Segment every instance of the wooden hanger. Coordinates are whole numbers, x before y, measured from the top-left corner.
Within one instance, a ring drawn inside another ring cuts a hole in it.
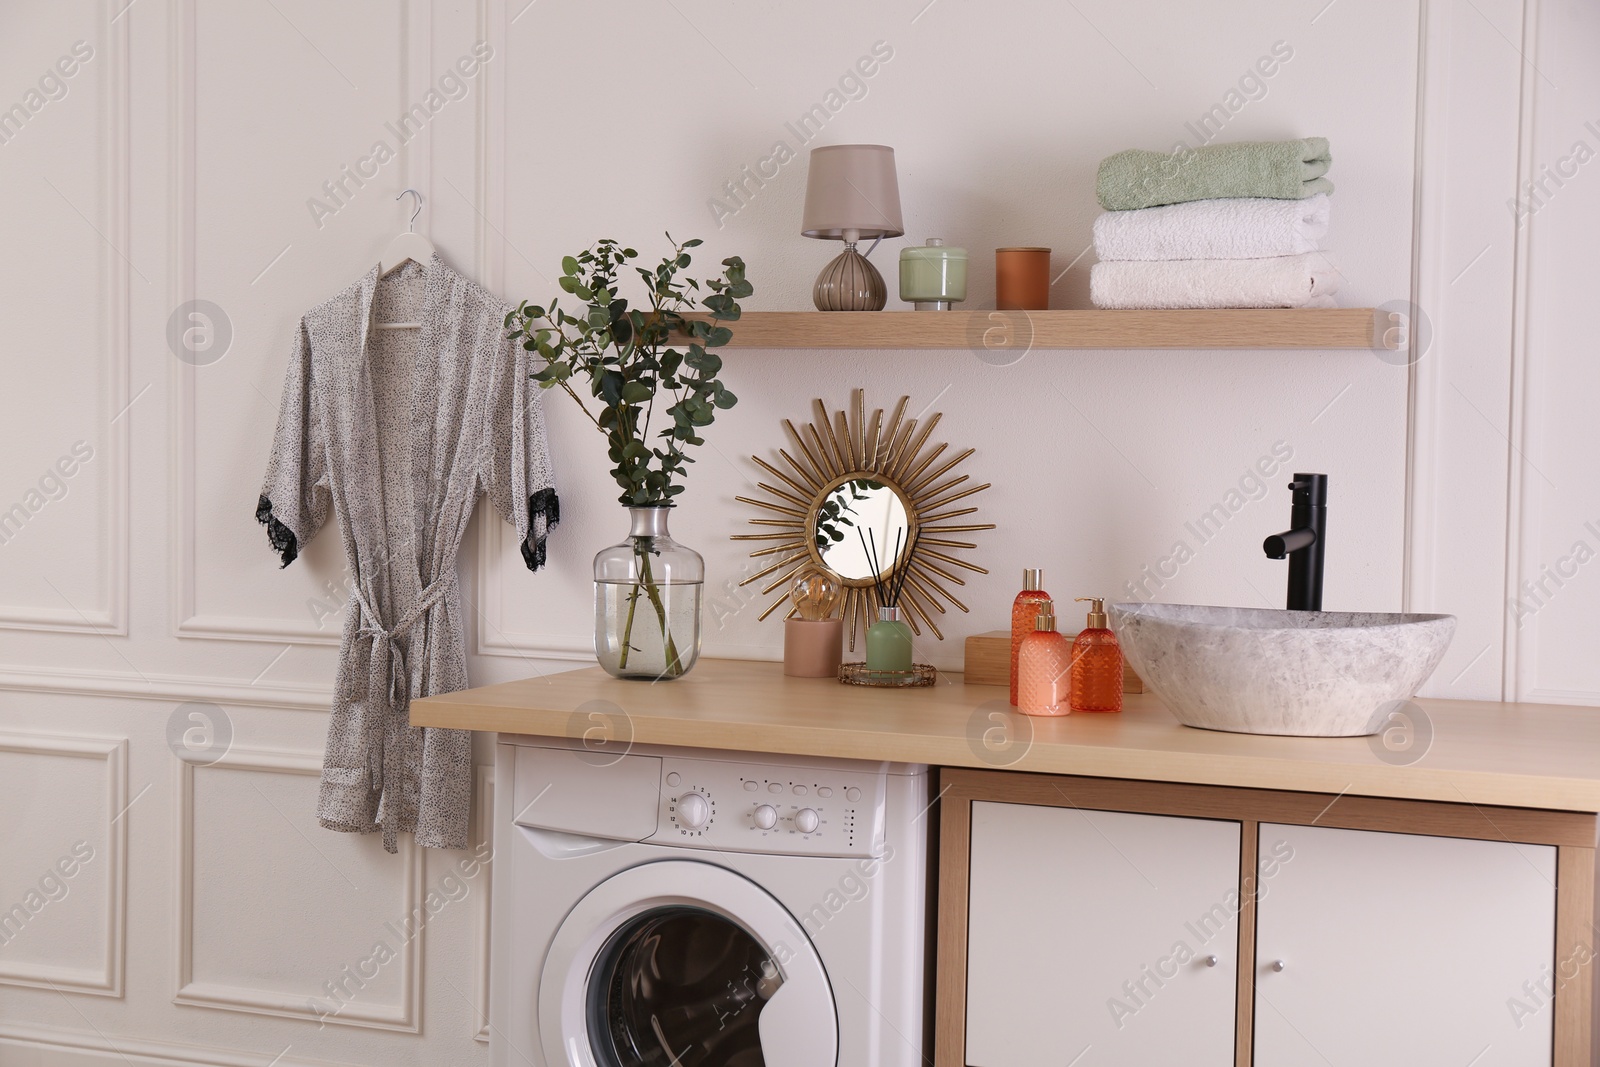
[[[426,237],[415,232],[415,221],[422,209],[423,195],[414,188],[407,188],[394,199],[398,201],[409,194],[416,198],[416,206],[410,218],[407,231],[398,235],[386,248],[380,260],[380,277],[386,276],[409,260],[425,266],[436,253],[434,246]],[[420,329],[421,322],[374,323],[377,330],[401,330]]]

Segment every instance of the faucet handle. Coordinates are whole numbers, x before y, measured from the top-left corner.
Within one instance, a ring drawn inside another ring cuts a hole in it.
[[[1327,474],[1295,472],[1292,480],[1287,486],[1295,495],[1296,502],[1318,507],[1325,507],[1327,503]]]

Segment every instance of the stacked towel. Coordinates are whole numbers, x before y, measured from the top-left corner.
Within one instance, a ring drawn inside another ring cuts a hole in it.
[[[1331,294],[1337,291],[1337,272],[1324,253],[1314,252],[1296,256],[1227,260],[1121,261],[1097,263],[1091,271],[1091,300],[1099,308],[1206,308],[1337,307]]]
[[[1094,225],[1094,249],[1100,260],[1250,259],[1299,255],[1317,250],[1328,229],[1329,199],[1325,193],[1302,200],[1251,198],[1214,199],[1138,210],[1108,211],[1099,216]]]
[[[1324,176],[1332,163],[1327,138],[1315,137],[1281,142],[1250,142],[1210,145],[1167,153],[1131,149],[1105,158],[1100,165],[1097,180],[1097,194],[1102,207],[1109,211],[1130,210],[1209,199],[1251,197],[1298,199],[1333,191],[1332,183]]]
[[[1101,308],[1208,308],[1333,307],[1340,272],[1318,245],[1328,228],[1330,182],[1323,176],[1331,163],[1326,138],[1309,138],[1287,142],[1214,145],[1173,155],[1133,150],[1107,157],[1100,166],[1096,192],[1105,211],[1094,223],[1094,245],[1100,260],[1091,270],[1091,300]]]

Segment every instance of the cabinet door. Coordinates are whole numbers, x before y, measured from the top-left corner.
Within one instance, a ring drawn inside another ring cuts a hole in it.
[[[1147,1067],[1180,1062],[1187,1067],[1226,1067],[1234,1063],[1240,854],[1240,824],[1232,822],[975,801],[972,806],[969,903],[966,1062],[975,1067],[1036,1067],[1041,1064]]]
[[[1481,1067],[1547,1067],[1551,1063],[1553,1009],[1546,991],[1552,987],[1556,850],[1547,846],[1263,823],[1258,830],[1263,870],[1258,901],[1254,1062],[1259,1067],[1348,1064],[1376,1067],[1454,1064]]]

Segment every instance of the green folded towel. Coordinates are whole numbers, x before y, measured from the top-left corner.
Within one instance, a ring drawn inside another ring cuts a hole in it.
[[[1331,163],[1327,138],[1314,137],[1280,142],[1249,142],[1209,145],[1194,149],[1181,148],[1171,153],[1137,150],[1122,151],[1101,161],[1096,189],[1100,205],[1107,210],[1130,210],[1208,199],[1248,197],[1279,199],[1298,199],[1333,191],[1332,183],[1324,177]]]

